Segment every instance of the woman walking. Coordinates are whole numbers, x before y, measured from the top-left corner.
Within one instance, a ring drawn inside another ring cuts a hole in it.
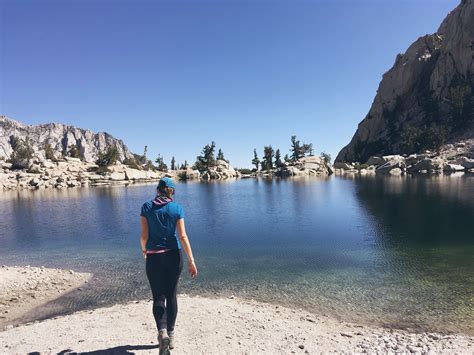
[[[175,192],[175,184],[171,178],[165,177],[160,180],[157,189],[157,196],[152,200],[144,203],[141,210],[141,247],[143,255],[146,260],[146,271],[153,297],[153,314],[157,325],[160,354],[168,354],[170,349],[174,348],[174,328],[178,309],[176,293],[179,279],[183,265],[181,248],[183,248],[188,258],[188,269],[193,279],[198,274],[197,269],[193,256],[191,247],[185,229],[183,208],[172,199]]]

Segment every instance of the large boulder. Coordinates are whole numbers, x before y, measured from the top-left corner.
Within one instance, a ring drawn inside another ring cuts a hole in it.
[[[126,179],[126,174],[122,172],[112,172],[110,175],[110,179],[114,181],[121,181]]]
[[[386,161],[382,158],[377,156],[373,156],[369,158],[366,163],[369,166],[376,166],[376,167],[384,164],[385,162]]]
[[[333,165],[335,169],[351,170],[353,168],[352,165],[349,164],[344,162],[337,162]]]
[[[448,163],[447,165],[446,163],[443,169],[444,172],[452,173],[454,172],[461,171],[465,170],[465,167],[461,165]]]
[[[456,164],[463,166],[464,168],[468,170],[474,168],[474,159],[470,159],[466,157],[462,156],[464,157],[460,157],[456,160]]]
[[[410,169],[411,172],[427,171],[438,170],[442,170],[445,164],[444,160],[441,158],[438,157],[434,158],[427,158],[423,159],[412,166]]]
[[[376,173],[387,174],[391,173],[392,169],[398,169],[402,172],[405,168],[405,163],[403,159],[394,159],[388,161],[384,164],[376,168]],[[391,174],[398,174],[397,170],[396,171]]]
[[[126,180],[142,180],[147,179],[147,176],[146,171],[139,170],[130,168],[126,168],[125,171]]]
[[[304,175],[304,172],[294,166],[286,166],[281,170],[280,175],[283,177],[300,176]]]

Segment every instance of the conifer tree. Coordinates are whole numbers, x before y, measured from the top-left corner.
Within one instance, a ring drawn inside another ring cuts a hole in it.
[[[195,165],[195,169],[199,170],[200,172],[207,171],[210,167],[215,166],[216,161],[214,153],[215,151],[215,142],[213,141],[212,140],[211,144],[207,144],[203,149],[201,153],[201,155],[197,156]]]
[[[278,168],[282,167],[283,166],[283,162],[281,160],[281,154],[279,149],[277,149],[275,153],[275,167]]]
[[[157,169],[160,171],[162,171],[166,172],[168,169],[167,165],[164,162],[163,156],[159,155],[158,156],[155,161],[155,162],[157,165]]]
[[[262,164],[262,170],[268,170],[266,171],[273,169],[273,159],[275,154],[273,149],[271,145],[269,146],[265,146],[264,149],[264,154]]]
[[[255,165],[257,172],[259,169],[260,161],[258,157],[256,149],[254,149],[254,158],[252,160],[252,164]]]
[[[296,136],[291,136],[291,150],[290,148],[291,156],[291,160],[294,162],[298,160],[305,155],[304,154],[303,148],[301,145],[300,141],[296,139]]]

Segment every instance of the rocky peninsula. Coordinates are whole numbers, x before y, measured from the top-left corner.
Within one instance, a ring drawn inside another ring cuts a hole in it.
[[[198,170],[189,166],[171,169],[165,168],[161,170],[143,155],[131,153],[127,146],[121,141],[104,132],[97,133],[67,125],[55,123],[36,125],[27,125],[0,115],[0,190],[14,190],[60,188],[67,188],[116,184],[155,182],[164,176],[169,176],[184,180],[215,180],[235,178],[241,175],[226,160],[220,159],[215,160],[211,166]]]

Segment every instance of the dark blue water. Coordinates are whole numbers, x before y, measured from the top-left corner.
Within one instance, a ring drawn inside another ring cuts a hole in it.
[[[411,328],[474,333],[474,177],[361,177],[350,179],[335,177],[324,179],[261,180],[249,179],[227,182],[178,184],[176,199],[185,207],[187,228],[200,273],[195,281],[184,275],[181,281],[181,292],[214,296],[235,295],[292,306],[353,321]],[[80,291],[75,291],[27,315],[23,320],[34,319],[117,302],[150,297],[139,245],[139,215],[141,204],[154,196],[154,185],[140,185],[61,190],[10,192],[0,193],[0,258],[2,264],[60,267],[95,273],[93,280]]]

